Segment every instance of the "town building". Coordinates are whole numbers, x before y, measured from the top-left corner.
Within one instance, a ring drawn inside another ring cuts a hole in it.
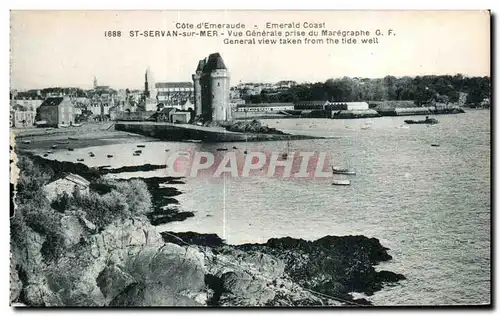
[[[82,194],[89,194],[89,188],[90,182],[84,178],[78,175],[70,173],[61,178],[50,183],[44,186],[43,190],[45,194],[49,201],[53,201],[56,197],[65,193],[69,195],[73,194],[74,191],[77,190]]]
[[[57,127],[61,125],[71,125],[75,120],[75,115],[76,115],[74,106],[69,97],[52,97],[46,99],[39,108],[39,112],[40,120],[45,122],[45,125],[50,126]]]
[[[230,75],[219,53],[213,53],[207,58],[199,61],[195,72],[192,76],[194,84],[194,92],[195,96],[194,101],[196,115],[201,117],[203,121],[222,121],[231,120],[232,114],[230,103]]]
[[[164,106],[174,107],[181,110],[187,110],[186,106],[190,106],[194,108],[194,88],[193,83],[189,82],[158,82],[155,86],[156,92],[156,96],[157,102],[166,105]]]
[[[10,114],[10,127],[18,128],[22,128],[33,127],[35,120],[36,112],[30,109],[17,104],[11,107]]]
[[[292,103],[262,103],[258,104],[251,104],[237,105],[236,110],[238,112],[277,112],[281,111],[294,110],[294,104]]]
[[[175,111],[170,112],[169,117],[170,115],[170,122],[175,123],[183,123],[185,124],[190,122],[191,118],[191,112],[189,111],[179,111],[175,110]]]
[[[329,101],[299,101],[294,103],[294,109],[297,110],[325,110],[327,106],[331,104]]]
[[[287,89],[292,87],[298,84],[294,81],[288,80],[283,80],[278,82],[274,85],[276,89],[282,89],[287,88]]]
[[[43,98],[40,96],[34,96],[32,97],[17,97],[11,100],[11,105],[18,105],[23,106],[26,110],[35,111],[43,102]]]
[[[324,107],[328,110],[336,111],[335,110],[339,111],[342,110],[368,110],[370,105],[366,102],[331,102]]]

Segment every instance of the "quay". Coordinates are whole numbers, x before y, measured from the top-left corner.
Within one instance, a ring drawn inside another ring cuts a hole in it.
[[[222,127],[209,127],[190,124],[183,124],[164,122],[156,122],[144,121],[140,122],[134,121],[116,121],[115,126],[115,130],[128,132],[170,141],[178,141],[197,140],[205,142],[234,142],[257,141],[270,141],[287,140],[310,139],[322,138],[304,135],[276,134],[248,133],[235,132],[229,131]]]

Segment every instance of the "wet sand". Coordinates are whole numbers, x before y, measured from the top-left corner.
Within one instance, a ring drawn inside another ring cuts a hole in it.
[[[157,139],[136,134],[114,130],[114,123],[90,123],[78,127],[56,128],[40,128],[18,129],[11,129],[11,133],[15,135],[15,142],[16,150],[34,153],[40,153],[49,150],[55,150],[51,147],[57,144],[57,149],[78,148],[135,142],[140,141],[144,142],[153,141]]]

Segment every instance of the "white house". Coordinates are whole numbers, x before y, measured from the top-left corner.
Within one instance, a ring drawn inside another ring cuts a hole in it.
[[[74,174],[69,174],[44,186],[43,190],[44,190],[46,196],[50,201],[54,200],[57,196],[62,194],[65,192],[70,195],[76,190],[78,190],[83,194],[88,194],[90,182],[84,178],[78,175]]]

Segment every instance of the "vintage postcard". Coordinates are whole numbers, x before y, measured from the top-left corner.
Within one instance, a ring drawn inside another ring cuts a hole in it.
[[[490,11],[22,11],[11,11],[10,54],[11,215],[10,220],[10,302],[12,306],[49,307],[148,307],[152,306],[267,307],[328,306],[337,307],[398,306],[491,306],[491,142]]]

